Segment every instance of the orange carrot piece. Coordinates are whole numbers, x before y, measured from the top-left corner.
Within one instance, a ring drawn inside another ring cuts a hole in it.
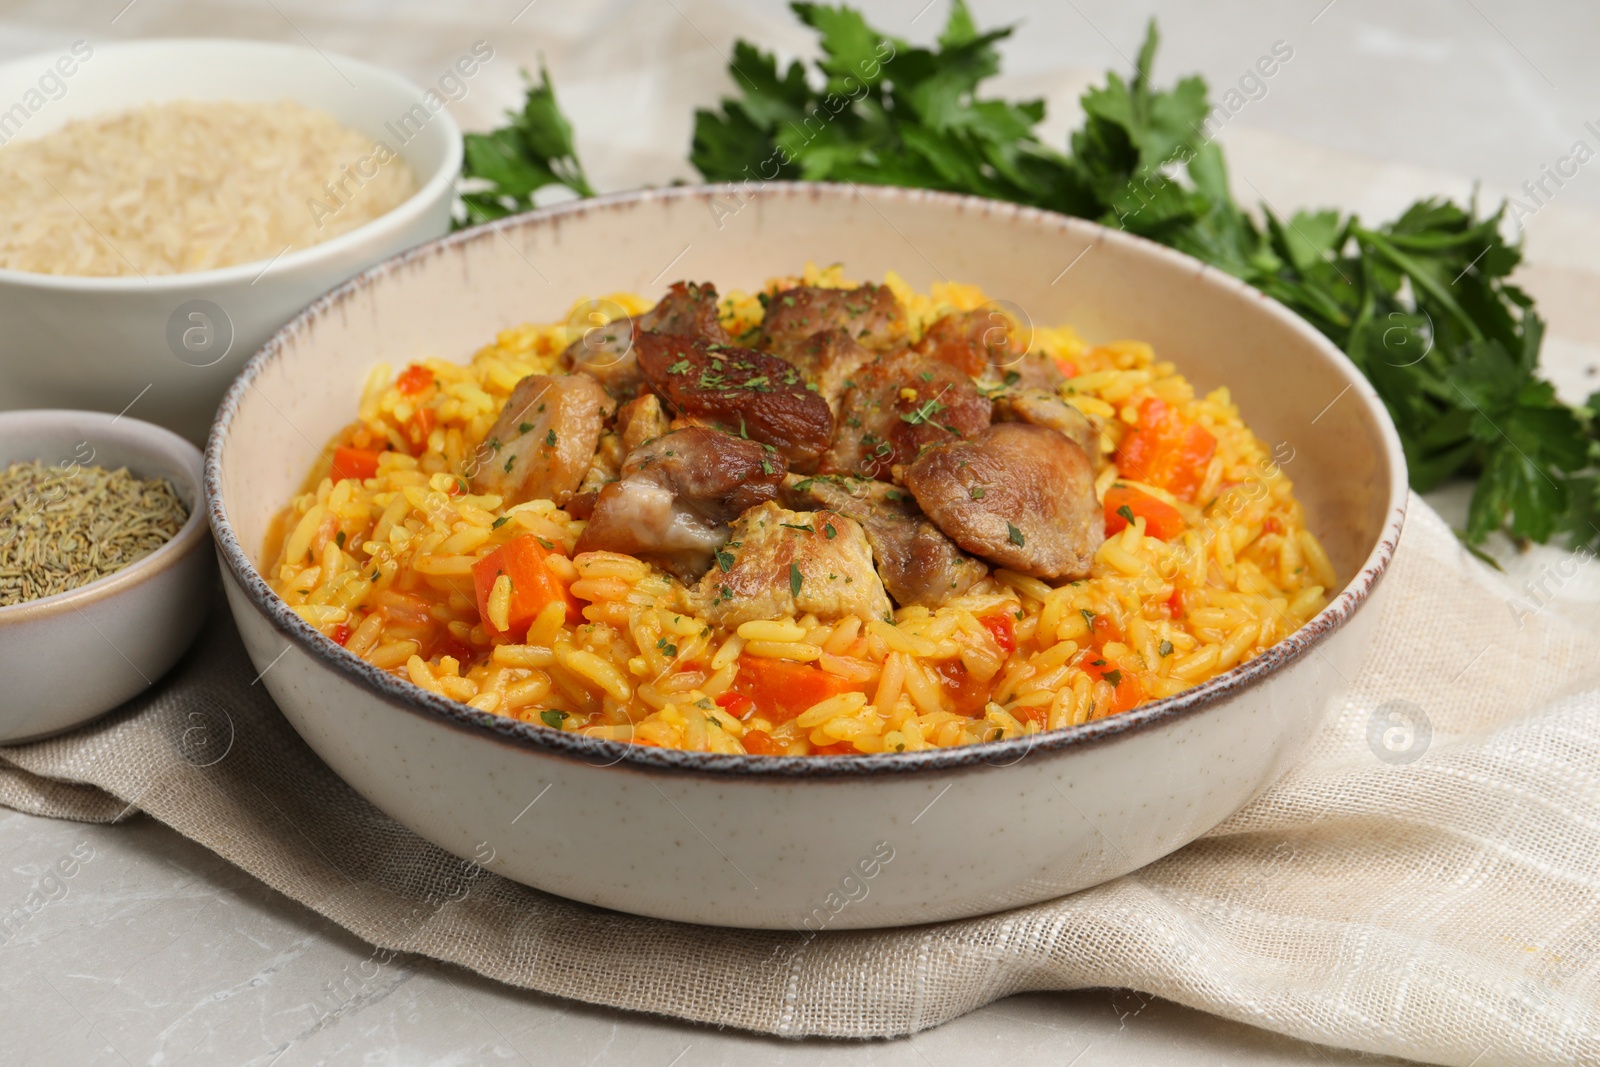
[[[373,450],[356,448],[348,446],[337,446],[334,451],[332,466],[332,475],[335,482],[347,479],[363,480],[372,477],[377,473],[379,452]]]
[[[549,553],[534,534],[525,534],[513,539],[474,563],[472,570],[478,611],[485,629],[491,633],[519,640],[526,635],[528,627],[547,605],[553,602],[565,602],[569,624],[582,620],[581,607],[567,585],[547,565]],[[505,632],[498,630],[488,616],[488,601],[496,580],[502,573],[510,577],[512,588]]]
[[[433,385],[435,380],[432,372],[420,364],[411,364],[398,376],[396,384],[402,394],[408,396],[415,396],[424,392]]]
[[[1216,449],[1216,439],[1202,427],[1183,418],[1170,405],[1156,398],[1147,398],[1140,407],[1138,428],[1124,440],[1117,454],[1118,470],[1128,478],[1163,489],[1184,500],[1193,500]]]
[[[753,701],[757,712],[761,717],[775,724],[790,720],[822,700],[860,687],[842,678],[805,663],[741,655],[735,689]]]
[[[1180,513],[1170,505],[1148,494],[1124,485],[1114,484],[1107,491],[1104,502],[1104,511],[1107,537],[1116,534],[1132,523],[1132,519],[1142,517],[1146,522],[1145,530],[1148,535],[1167,542],[1182,533],[1185,523]]]

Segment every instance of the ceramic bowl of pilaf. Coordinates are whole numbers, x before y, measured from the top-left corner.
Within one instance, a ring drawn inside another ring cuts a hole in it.
[[[1405,468],[1385,413],[1355,369],[1303,322],[1234,281],[1143,241],[1043,212],[922,192],[772,185],[643,193],[566,206],[426,246],[351,281],[288,325],[249,365],[220,410],[207,455],[207,490],[232,606],[263,679],[293,725],[358,791],[428,838],[463,855],[489,842],[495,868],[526,883],[608,907],[701,923],[818,928],[925,922],[1045,899],[1131,870],[1203,833],[1279,776],[1360,667],[1375,594],[1403,522]],[[871,894],[833,908],[843,877],[871,880]]]

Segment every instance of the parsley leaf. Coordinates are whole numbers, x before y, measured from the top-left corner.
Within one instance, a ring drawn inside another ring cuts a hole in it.
[[[547,709],[539,713],[539,717],[547,726],[559,730],[566,719],[570,717],[569,713],[561,710],[553,709]]]
[[[791,562],[789,566],[789,582],[792,595],[798,597],[801,590],[804,578],[803,574],[795,563]]]
[[[489,132],[465,134],[462,174],[472,189],[463,195],[467,224],[476,224],[534,208],[534,193],[548,186],[564,187],[581,198],[594,195],[575,152],[572,130],[559,107],[546,69],[541,62],[537,84],[523,71],[528,87],[521,111],[507,111],[508,125]]]
[[[1022,548],[1025,544],[1025,538],[1021,530],[1013,524],[1008,521],[1008,540],[1013,544]]]

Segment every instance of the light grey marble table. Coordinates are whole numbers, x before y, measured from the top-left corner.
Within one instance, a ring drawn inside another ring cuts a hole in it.
[[[1130,992],[1105,990],[1012,997],[910,1040],[863,1043],[789,1042],[600,1009],[509,989],[443,963],[402,957],[368,980],[348,982],[371,951],[355,938],[148,818],[113,827],[84,826],[0,811],[0,906],[24,899],[59,857],[78,856],[76,874],[0,948],[0,1064],[344,1064],[605,1063],[675,1065],[739,1063],[960,1065],[1341,1064],[1391,1062],[1291,1040]],[[1230,120],[1225,139],[1252,185],[1362,206],[1389,206],[1380,190],[1431,184],[1427,174],[1478,175],[1496,190],[1513,191],[1569,150],[1600,112],[1600,68],[1585,53],[1600,36],[1600,9],[1579,0],[1524,6],[1505,0],[1347,0],[1114,3],[1109,0],[974,0],[980,23],[1022,21],[1026,29],[1006,45],[1006,92],[1045,95],[1055,109],[1052,131],[1070,127],[1073,95],[1105,66],[1126,67],[1147,16],[1156,14],[1165,32],[1161,77],[1200,70],[1220,92],[1278,40],[1294,48],[1294,59]],[[740,34],[796,52],[811,46],[778,0],[591,0],[509,0],[450,4],[370,0],[5,0],[0,3],[0,59],[57,48],[80,38],[98,42],[137,36],[247,36],[298,42],[387,64],[426,84],[476,39],[492,42],[498,59],[454,108],[464,127],[485,127],[520,96],[516,68],[547,56],[597,186],[609,190],[691,174],[683,160],[692,109],[725,91],[720,54]],[[1277,164],[1293,143],[1391,168],[1360,190],[1331,182],[1315,161]],[[924,41],[938,30],[942,1],[861,3],[886,30]],[[1598,339],[1574,330],[1552,356],[1565,392],[1582,394]],[[1560,190],[1561,211],[1600,209],[1600,178],[1584,173]],[[1447,492],[1437,503],[1448,514],[1461,504]]]

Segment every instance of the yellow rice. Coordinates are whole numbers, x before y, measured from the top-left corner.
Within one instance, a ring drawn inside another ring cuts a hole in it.
[[[328,451],[282,515],[265,553],[269,583],[303,619],[370,663],[479,710],[591,736],[700,751],[743,753],[747,734],[766,734],[761,750],[786,753],[910,751],[1008,738],[1080,724],[1118,711],[1119,688],[1084,664],[1099,656],[1147,700],[1171,696],[1250,659],[1298,628],[1322,608],[1337,579],[1274,457],[1243,423],[1225,388],[1197,398],[1187,380],[1134,340],[1091,348],[1066,327],[1034,329],[1032,347],[1078,370],[1062,391],[1070,404],[1107,423],[1101,446],[1109,462],[1097,481],[1099,495],[1120,478],[1109,460],[1147,397],[1163,400],[1216,437],[1216,450],[1192,505],[1151,486],[1135,486],[1179,509],[1188,528],[1170,543],[1146,535],[1143,517],[1105,541],[1088,579],[1058,586],[1001,569],[938,609],[902,607],[892,620],[792,618],[743,623],[735,632],[717,629],[686,611],[681,584],[633,557],[606,552],[571,553],[584,524],[544,500],[504,508],[497,496],[471,494],[459,476],[519,379],[550,371],[586,322],[576,313],[570,322],[506,329],[464,365],[439,358],[423,361],[438,386],[426,397],[433,423],[420,444],[416,404],[397,388],[395,367],[374,366],[361,397],[357,419],[338,439],[390,443],[374,478],[333,481]],[[522,644],[495,644],[480,621],[471,578],[471,563],[525,532],[557,547],[551,564],[583,604],[584,623],[570,627],[558,603],[535,620]],[[803,663],[847,681],[853,691],[826,698],[788,721],[769,721],[758,708],[740,717],[719,706],[752,656]],[[884,281],[907,308],[914,337],[946,312],[980,307],[987,298],[973,286],[937,283],[920,295],[892,273]],[[732,292],[721,302],[722,319],[735,337],[759,322],[764,308],[755,294]],[[959,709],[947,678],[958,663],[966,678],[991,689],[982,707]],[[797,283],[847,286],[840,269],[808,266],[801,276],[769,281],[768,294]],[[1008,652],[983,620],[1013,619],[1016,648]],[[635,294],[606,296],[630,315],[644,312],[653,302]]]

